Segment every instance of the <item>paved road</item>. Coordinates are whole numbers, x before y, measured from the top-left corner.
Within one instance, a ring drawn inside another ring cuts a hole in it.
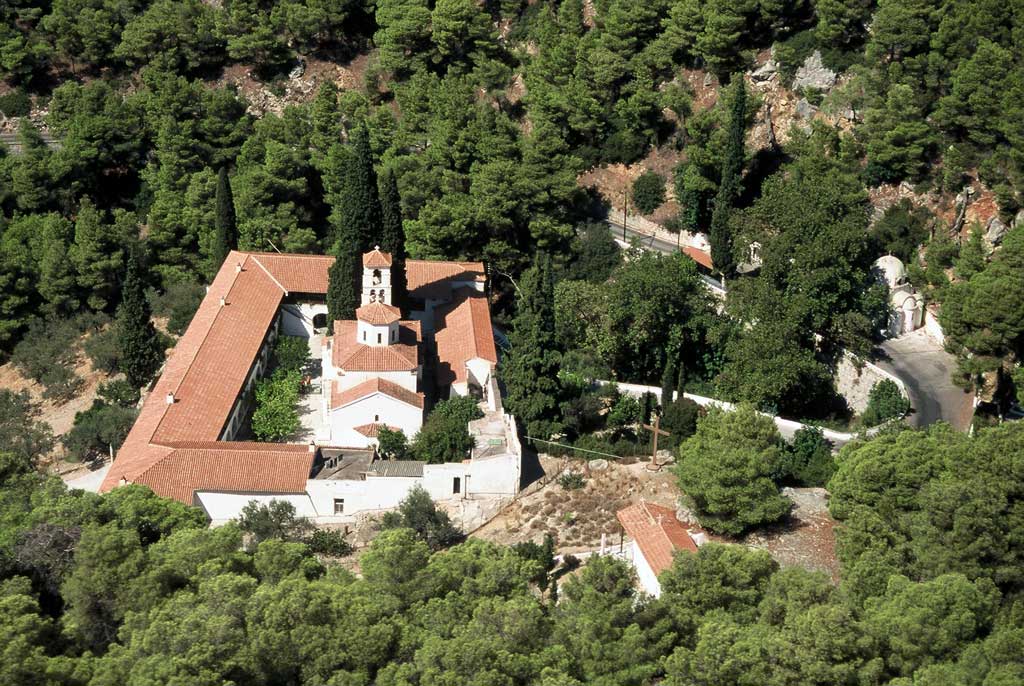
[[[880,346],[889,359],[878,360],[876,364],[902,379],[906,385],[913,409],[908,421],[912,426],[923,427],[941,420],[949,423],[958,430],[966,431],[969,426],[973,412],[973,397],[953,384],[951,378],[956,366],[955,358],[944,350],[940,344],[926,334],[922,328],[912,333],[885,342]]]
[[[644,248],[650,249],[665,253],[673,253],[678,251],[678,246],[673,242],[669,242],[652,236],[646,233],[632,227],[628,221],[624,232],[621,216],[619,218],[609,217],[606,221],[610,226],[613,237],[620,241],[625,237],[627,242],[637,239]]]

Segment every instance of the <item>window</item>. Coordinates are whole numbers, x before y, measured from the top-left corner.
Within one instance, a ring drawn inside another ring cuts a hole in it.
[[[372,420],[376,423],[379,422],[379,415],[374,415],[374,420]]]
[[[395,342],[395,341],[397,337],[397,331],[393,330],[391,332],[391,342]]]
[[[365,341],[367,337],[367,333],[364,329],[363,334],[363,340]]]
[[[382,343],[382,334],[378,333],[377,336],[377,343],[380,344]]]
[[[372,282],[375,286],[381,284],[381,269],[374,269],[372,273]]]
[[[335,498],[333,502],[334,504],[334,515],[344,514],[344,499],[340,498]]]
[[[459,494],[461,491],[461,477],[454,477],[453,479],[452,494]]]

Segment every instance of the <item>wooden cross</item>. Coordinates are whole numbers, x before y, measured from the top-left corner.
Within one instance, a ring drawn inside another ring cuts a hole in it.
[[[660,412],[654,412],[654,422],[653,426],[642,423],[642,427],[652,432],[653,438],[652,454],[651,463],[651,467],[657,468],[656,460],[658,441],[659,435],[669,436],[671,433],[659,428],[660,422]]]

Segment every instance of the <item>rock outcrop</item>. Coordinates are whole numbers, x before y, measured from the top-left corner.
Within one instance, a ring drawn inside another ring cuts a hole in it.
[[[793,79],[792,89],[796,91],[812,89],[824,92],[831,90],[837,81],[837,73],[824,66],[820,51],[816,50],[805,61],[797,71]]]

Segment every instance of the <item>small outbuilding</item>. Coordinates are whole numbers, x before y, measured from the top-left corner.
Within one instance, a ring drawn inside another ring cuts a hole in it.
[[[914,331],[922,326],[924,322],[925,303],[921,296],[908,281],[906,268],[902,261],[891,255],[884,255],[874,262],[872,270],[878,282],[886,285],[890,292],[890,307],[887,333],[891,336],[897,336]]]
[[[675,553],[680,550],[692,553],[698,551],[694,537],[678,520],[674,511],[669,508],[642,501],[616,512],[616,515],[626,535],[632,539],[630,558],[636,571],[641,590],[654,597],[660,596],[661,588],[658,576],[671,566]]]

